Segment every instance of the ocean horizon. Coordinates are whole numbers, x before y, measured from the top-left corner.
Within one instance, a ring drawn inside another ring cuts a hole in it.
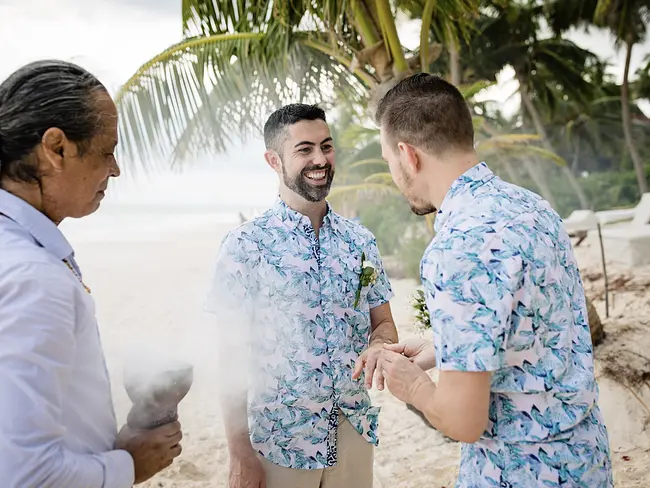
[[[155,240],[162,238],[166,235],[193,231],[222,232],[225,227],[234,227],[241,222],[240,214],[249,219],[264,211],[269,206],[247,206],[228,204],[201,204],[197,203],[181,204],[137,203],[108,203],[93,214],[79,219],[68,218],[61,223],[59,227],[69,241],[73,243]]]

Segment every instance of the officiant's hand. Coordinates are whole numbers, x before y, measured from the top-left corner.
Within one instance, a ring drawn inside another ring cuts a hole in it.
[[[129,452],[133,459],[135,471],[135,484],[142,483],[172,464],[173,460],[181,453],[180,442],[182,438],[180,422],[173,422],[150,430],[143,430],[133,429],[126,425],[122,428],[117,437],[115,447]]]

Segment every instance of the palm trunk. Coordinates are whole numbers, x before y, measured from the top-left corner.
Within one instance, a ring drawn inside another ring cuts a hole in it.
[[[520,86],[520,90],[521,100],[532,120],[536,131],[540,137],[543,145],[545,149],[551,152],[555,152],[551,144],[540,115],[532,100],[528,91],[528,87],[525,81],[525,77],[517,73],[516,76]],[[561,166],[562,171],[567,178],[578,198],[582,209],[589,209],[590,205],[589,201],[583,189],[570,169],[566,166]]]
[[[450,29],[448,29],[448,41],[447,39],[448,47],[449,59],[450,81],[452,84],[458,87],[462,81],[461,77],[460,60],[460,55],[458,45]]]
[[[429,72],[429,34],[433,13],[437,0],[427,0],[423,9],[421,30],[420,35],[420,61],[421,65],[420,67],[422,72]]]
[[[543,171],[540,171],[539,165],[531,161],[530,157],[523,157],[524,166],[535,184],[539,188],[540,194],[553,208],[557,210],[557,205],[549,185],[544,175]]]
[[[365,47],[370,47],[376,44],[380,39],[371,14],[366,4],[360,0],[352,0],[351,5],[353,19],[356,23]]]
[[[522,186],[519,176],[516,171],[510,160],[504,159],[502,162],[505,170],[509,178],[512,183],[517,185]]]
[[[580,159],[580,139],[578,138],[577,137],[576,142],[571,169],[573,173],[574,172],[578,171]]]
[[[384,41],[393,59],[394,74],[407,73],[409,68],[399,37],[391,7],[389,0],[377,0],[376,5],[382,29],[384,33]]]
[[[623,81],[621,89],[622,117],[623,128],[626,145],[633,163],[639,187],[640,193],[643,194],[648,192],[648,187],[643,164],[635,146],[633,139],[630,107],[629,98],[629,74],[633,43],[628,41],[626,44],[626,56]]]

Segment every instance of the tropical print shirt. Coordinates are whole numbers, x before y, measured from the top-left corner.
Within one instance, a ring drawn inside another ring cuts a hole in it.
[[[597,403],[598,391],[594,373],[591,341],[584,292],[572,245],[559,217],[546,202],[534,193],[503,181],[482,162],[457,179],[444,199],[435,221],[436,235],[427,249],[420,266],[433,330],[437,367],[443,371],[492,372],[488,429],[477,443],[463,444],[457,488],[500,487],[509,488],[565,487],[604,488],[613,486],[608,434]]]
[[[215,276],[208,301],[208,310],[223,318],[224,334],[231,328],[246,328],[252,366],[248,380],[248,417],[251,442],[254,448],[269,461],[284,467],[303,469],[318,469],[336,465],[337,427],[340,413],[344,414],[357,431],[369,442],[376,445],[379,408],[372,406],[362,379],[353,381],[351,377],[355,362],[362,351],[368,347],[371,331],[370,310],[389,301],[393,294],[382,264],[374,236],[365,228],[334,213],[329,207],[317,237],[309,219],[278,200],[275,206],[258,218],[244,224],[225,237],[217,259]],[[358,301],[355,305],[362,267],[362,254],[377,270],[375,283],[362,287]]]

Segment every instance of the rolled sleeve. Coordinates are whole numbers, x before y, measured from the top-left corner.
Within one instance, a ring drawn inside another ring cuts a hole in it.
[[[389,280],[384,268],[375,238],[373,238],[368,247],[368,255],[367,259],[377,268],[377,278],[374,284],[372,284],[368,292],[367,299],[370,309],[375,308],[388,302],[393,298],[394,294]]]
[[[522,268],[521,259],[518,254],[491,248],[479,254],[453,251],[433,252],[426,258],[424,272],[427,277],[424,281],[427,294],[427,302],[436,345],[436,360],[439,369],[475,372],[494,371],[504,367],[506,342],[513,309],[521,286]]]
[[[0,280],[0,470],[3,488],[27,488],[47,486],[53,488],[85,487],[90,488],[130,488],[134,483],[133,463],[128,453],[115,451],[96,454],[83,454],[71,451],[64,446],[63,405],[77,347],[75,329],[75,294],[79,292],[71,281],[61,279],[61,270],[51,264],[42,263],[22,266],[7,273]]]

